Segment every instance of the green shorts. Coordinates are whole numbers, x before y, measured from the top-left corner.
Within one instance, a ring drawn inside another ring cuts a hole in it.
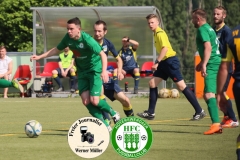
[[[92,73],[85,74],[78,77],[78,83],[79,95],[80,95],[85,91],[89,91],[91,96],[100,96],[101,94],[102,86],[102,82],[100,74],[102,73],[94,72],[90,72]]]
[[[220,63],[218,64],[208,64],[207,67],[207,72],[206,70],[207,75],[204,79],[204,83],[205,85],[204,89],[204,93],[216,93],[217,87],[217,76],[219,68]]]

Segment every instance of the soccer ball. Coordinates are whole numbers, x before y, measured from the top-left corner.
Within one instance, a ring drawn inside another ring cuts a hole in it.
[[[42,130],[42,126],[39,122],[35,120],[30,120],[32,121],[28,121],[25,126],[25,132],[27,136],[31,138],[35,138],[39,136],[41,134]]]
[[[171,91],[169,89],[163,88],[161,89],[160,89],[158,94],[160,98],[169,98],[171,94]]]
[[[171,92],[171,97],[174,98],[178,98],[179,96],[179,91],[176,89],[172,89]]]
[[[120,135],[118,135],[117,138],[118,141],[122,140],[122,136]]]

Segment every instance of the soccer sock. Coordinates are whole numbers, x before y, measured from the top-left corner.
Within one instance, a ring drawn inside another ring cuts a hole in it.
[[[123,108],[124,112],[127,117],[134,116],[134,113],[131,105],[128,107],[123,106]]]
[[[111,120],[109,115],[108,112],[102,111],[103,117],[105,119]],[[102,100],[106,101],[105,95],[101,95],[100,98]]]
[[[118,84],[118,80],[117,73],[115,73],[114,72],[113,77],[114,82]]]
[[[190,89],[189,87],[186,87],[182,92],[191,104],[195,110],[196,113],[201,113],[202,111],[202,109],[199,104],[194,94]]]
[[[240,160],[240,149],[239,147],[236,151],[237,156],[237,160]]]
[[[157,100],[158,96],[158,88],[157,87],[155,88],[150,88],[149,99],[149,106],[148,111],[150,114],[154,114]]]
[[[99,110],[104,111],[108,113],[112,116],[114,116],[116,113],[108,104],[106,101],[100,99],[98,105],[97,106],[101,109]]]
[[[76,76],[70,76],[71,88],[71,89],[75,89],[75,88],[74,85],[75,87]]]
[[[218,109],[216,98],[211,98],[206,101],[208,108],[209,113],[212,121],[212,123],[220,123]]]
[[[58,77],[54,78],[54,79],[59,86],[60,89],[62,86],[61,82],[59,77]]]
[[[105,121],[102,114],[101,110],[97,107],[93,105],[90,103],[87,105],[86,104],[87,109],[88,109],[90,114],[94,117],[98,118],[99,119],[107,126],[109,126],[109,124],[105,122]]]
[[[232,107],[232,103],[230,99],[228,99],[227,102],[227,116],[232,120],[236,122],[237,120],[234,112]]]
[[[141,73],[135,73],[134,76],[134,84],[136,85],[133,87],[137,89],[139,84],[140,74]]]
[[[4,88],[13,87],[13,86],[12,82],[9,81],[4,79],[0,79],[0,88]]]

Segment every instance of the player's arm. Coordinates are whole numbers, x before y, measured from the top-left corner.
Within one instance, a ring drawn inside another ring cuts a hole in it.
[[[12,74],[13,63],[12,59],[8,64],[8,71],[4,74],[7,76],[11,74]]]
[[[207,41],[208,42],[204,42],[204,56],[202,61],[202,65],[205,65],[206,66],[210,58],[211,52],[212,50],[211,43]]]
[[[136,41],[129,38],[129,41],[131,45],[132,43],[132,47],[134,51],[136,51],[139,45],[140,44]]]
[[[102,50],[99,54],[101,58],[102,64],[102,71],[101,76],[104,83],[107,83],[109,79],[109,77],[107,71],[107,56],[106,55]]]
[[[231,62],[233,58],[231,50],[230,51],[229,47],[227,47],[227,53],[225,58],[222,58],[222,61],[219,67],[219,69],[217,79],[217,93],[220,94],[224,92],[224,86],[226,82],[228,74],[228,73],[230,66]]]
[[[31,60],[38,60],[43,58],[50,57],[59,53],[61,51],[59,50],[55,47],[46,52],[40,55],[35,55],[31,56]]]

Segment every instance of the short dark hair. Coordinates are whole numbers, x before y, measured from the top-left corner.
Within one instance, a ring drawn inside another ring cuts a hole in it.
[[[99,25],[102,24],[103,26],[103,30],[106,31],[107,30],[107,26],[106,22],[102,20],[99,20],[95,22],[95,25]]]
[[[191,14],[198,15],[202,18],[205,19],[207,18],[207,14],[206,14],[205,10],[198,8],[199,9],[195,9],[191,12],[193,13]]]
[[[81,28],[81,22],[79,18],[78,17],[74,17],[76,18],[73,18],[67,21],[68,24],[72,24],[79,25]]]

